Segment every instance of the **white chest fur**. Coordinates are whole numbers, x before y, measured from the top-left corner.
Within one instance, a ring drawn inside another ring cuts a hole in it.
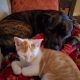
[[[24,67],[21,66],[21,61],[13,61],[11,65],[14,73],[18,75],[22,73],[24,76],[35,76],[39,75],[40,67],[40,63],[42,56],[41,52],[39,51],[37,55],[35,60],[28,66]]]
[[[32,64],[27,67],[22,69],[22,74],[25,76],[35,76],[39,75],[40,71],[39,73],[40,69],[40,63],[42,56],[41,52],[40,51],[36,57],[36,59],[31,63]]]

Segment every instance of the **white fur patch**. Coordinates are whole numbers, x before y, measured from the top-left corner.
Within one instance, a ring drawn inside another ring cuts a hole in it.
[[[49,77],[50,76],[53,74],[47,73],[44,75],[43,76],[41,80],[50,80]],[[54,79],[53,78],[53,80],[54,80]]]
[[[31,66],[23,68],[22,69],[22,74],[25,76],[37,76],[39,73],[39,66],[35,65],[36,66]]]
[[[18,75],[21,74],[21,69],[20,62],[18,61],[13,61],[11,64],[12,69],[14,73],[14,74]]]
[[[42,78],[41,80],[48,80],[47,74],[45,74]]]

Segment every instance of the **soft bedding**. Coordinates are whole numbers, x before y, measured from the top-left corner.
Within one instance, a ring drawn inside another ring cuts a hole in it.
[[[11,5],[12,11],[13,13],[18,12],[24,11],[27,10],[59,10],[59,4],[58,6],[59,1],[57,0],[11,0]]]
[[[64,45],[64,47],[60,50],[68,54],[75,62],[79,69],[80,69],[80,34],[79,36],[80,32],[79,33],[80,29],[80,25],[76,25],[72,32],[73,32],[73,35],[69,38],[69,42],[68,40]],[[13,60],[17,59],[18,57],[16,53],[11,53],[9,54],[7,60],[6,57],[2,64],[3,68],[0,73],[0,80],[6,80],[4,79],[11,80],[39,80],[41,79],[37,76],[31,77],[25,77],[22,75],[17,76],[15,75],[14,74],[12,71],[10,64]],[[43,38],[44,40],[44,34],[40,33],[42,34],[37,34],[37,35],[32,38],[34,39],[42,39]],[[43,41],[41,46],[44,46],[45,42],[44,43]],[[71,38],[74,37],[73,39]]]

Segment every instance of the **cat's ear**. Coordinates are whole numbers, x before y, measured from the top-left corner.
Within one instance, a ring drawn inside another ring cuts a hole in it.
[[[44,39],[34,39],[32,40],[34,44],[36,47],[40,47],[43,40]]]
[[[22,42],[22,39],[17,37],[14,37],[14,41],[16,46],[21,46]]]

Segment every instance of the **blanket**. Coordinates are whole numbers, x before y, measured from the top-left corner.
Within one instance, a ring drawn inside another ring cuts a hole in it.
[[[63,52],[67,54],[71,57],[78,67],[80,70],[80,25],[78,24],[79,25],[75,25],[75,27],[72,32],[72,36],[69,38],[68,39],[61,50]],[[3,60],[2,64],[2,68],[0,72],[0,80],[39,80],[41,79],[37,76],[28,77],[24,77],[22,74],[17,76],[17,75],[14,74],[11,68],[10,64],[13,60],[17,59],[17,54],[15,53],[11,53]],[[32,38],[34,39],[39,39],[43,38],[44,40],[44,34],[40,33],[42,34],[37,34],[37,35]],[[45,42],[43,41],[41,45],[42,46],[44,46]]]

